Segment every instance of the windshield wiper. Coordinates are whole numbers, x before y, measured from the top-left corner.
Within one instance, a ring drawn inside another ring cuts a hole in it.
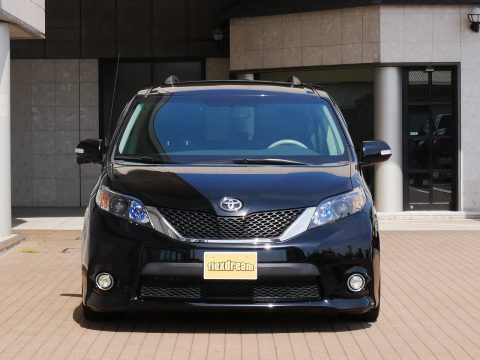
[[[171,161],[156,157],[150,156],[144,156],[124,155],[118,155],[113,159],[118,160],[134,162],[150,164],[174,164]]]
[[[302,162],[291,160],[284,159],[258,158],[245,158],[241,159],[232,159],[231,162],[235,164],[249,164],[270,165],[309,165],[309,164]]]

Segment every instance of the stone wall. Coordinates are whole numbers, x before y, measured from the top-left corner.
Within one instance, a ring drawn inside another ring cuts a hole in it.
[[[375,63],[379,61],[380,31],[380,8],[376,6],[364,7],[273,16],[232,19],[230,27],[230,39],[231,70],[238,70],[345,64]]]
[[[205,74],[206,80],[228,80],[230,77],[230,67],[229,58],[207,58],[205,65]]]
[[[99,130],[98,60],[30,59],[16,59],[11,61],[11,109],[12,175],[12,206],[57,207],[67,207],[86,206],[92,189],[97,181],[100,169],[99,165],[77,165],[74,150],[80,140],[88,138],[97,138]],[[228,58],[206,58],[206,79],[220,80],[229,78],[229,65]]]
[[[380,11],[380,32],[381,42],[380,57],[382,63],[395,62],[460,62],[462,57],[462,42],[469,43],[478,41],[478,35],[470,30],[470,23],[466,14],[474,10],[470,6],[452,5],[413,6],[381,6]]]
[[[76,165],[74,150],[80,139],[98,137],[99,122],[98,83],[98,67],[97,60],[12,60],[11,72],[12,186],[12,206],[85,206],[99,173],[99,165]]]

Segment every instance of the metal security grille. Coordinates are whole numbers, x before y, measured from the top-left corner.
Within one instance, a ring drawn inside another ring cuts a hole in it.
[[[419,71],[409,71],[408,75],[408,79],[409,85],[428,85],[429,80],[429,76],[428,73],[422,70],[417,70]]]
[[[297,301],[306,301],[320,299],[320,292],[318,282],[314,279],[311,280],[286,281],[243,282],[223,281],[215,281],[211,282],[201,281],[147,281],[143,283],[140,293],[142,298],[151,298],[167,300],[205,300],[228,301],[276,302]]]
[[[174,209],[159,209],[160,212],[171,225],[183,236],[187,238],[206,239],[242,239],[265,238],[274,238],[280,236],[298,217],[305,209],[293,209],[253,213],[243,217],[236,216],[228,217],[219,217],[212,214]]]

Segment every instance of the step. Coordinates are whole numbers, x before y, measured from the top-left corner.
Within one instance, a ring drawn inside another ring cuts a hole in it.
[[[451,220],[474,219],[480,219],[480,212],[453,211],[406,211],[404,212],[379,212],[377,213],[379,220],[389,221],[390,220]]]

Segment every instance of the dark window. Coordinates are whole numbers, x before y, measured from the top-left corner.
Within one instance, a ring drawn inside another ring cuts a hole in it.
[[[429,69],[406,69],[404,73],[404,157],[404,204],[405,210],[427,210],[431,209],[446,210],[456,210],[456,184],[457,162],[456,151],[457,117],[457,101],[454,95],[456,93],[455,70],[451,68],[434,68]]]

